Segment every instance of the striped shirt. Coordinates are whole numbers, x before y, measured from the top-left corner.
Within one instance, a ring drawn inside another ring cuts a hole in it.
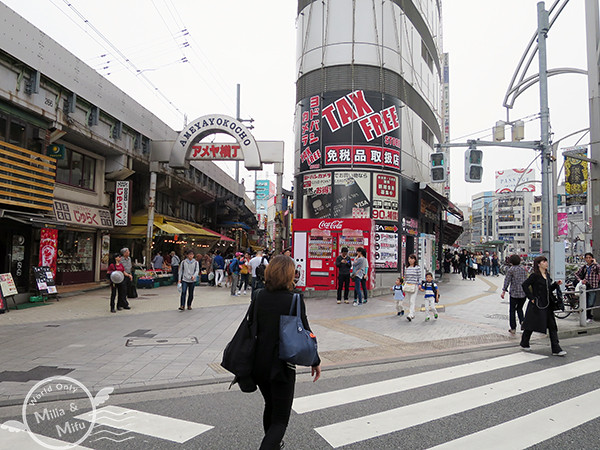
[[[525,292],[523,291],[522,284],[528,277],[528,273],[524,266],[516,265],[518,266],[512,265],[507,271],[504,282],[503,291],[507,292],[510,284],[509,296],[516,298],[525,298],[526,296]]]
[[[405,268],[405,272],[404,276],[406,285],[407,284],[413,284],[418,285],[420,282],[421,274],[421,270],[420,266],[417,265],[413,267],[412,266],[408,266]]]

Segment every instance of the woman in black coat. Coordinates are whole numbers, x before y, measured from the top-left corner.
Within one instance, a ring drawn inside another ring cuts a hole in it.
[[[531,350],[529,343],[531,335],[534,331],[546,334],[547,329],[551,343],[552,354],[556,356],[565,356],[566,352],[560,347],[558,337],[557,326],[554,313],[559,307],[559,303],[553,291],[557,290],[562,282],[560,280],[553,283],[548,272],[548,259],[542,255],[534,259],[533,272],[522,285],[524,292],[529,300],[524,320],[522,324],[523,333],[520,345],[523,350],[527,351]]]
[[[253,290],[252,294],[253,306],[256,310],[257,324],[257,339],[252,377],[263,395],[265,402],[265,408],[263,416],[263,426],[266,433],[259,449],[278,449],[283,447],[283,439],[289,420],[293,400],[296,374],[296,366],[279,359],[279,324],[281,315],[289,315],[293,297],[295,266],[294,262],[289,256],[279,255],[272,259],[265,271],[265,281],[266,289]],[[321,376],[320,361],[318,357],[311,367],[311,374],[314,382]],[[301,318],[305,329],[310,330],[306,315],[306,311],[304,302],[301,297]]]

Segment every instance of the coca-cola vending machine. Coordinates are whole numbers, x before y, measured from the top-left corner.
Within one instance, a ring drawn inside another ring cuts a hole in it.
[[[337,269],[335,261],[342,247],[348,247],[350,258],[355,259],[358,246],[365,248],[369,265],[367,289],[373,289],[375,285],[374,257],[373,250],[375,227],[373,219],[294,219],[293,224],[293,256],[300,274],[297,286],[302,289],[328,290],[337,289]]]

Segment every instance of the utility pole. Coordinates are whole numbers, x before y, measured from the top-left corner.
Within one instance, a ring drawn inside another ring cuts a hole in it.
[[[548,11],[546,11],[544,2],[537,3],[538,19],[538,48],[539,70],[540,106],[541,132],[541,139],[540,144],[542,155],[542,203],[541,208],[542,222],[541,226],[542,240],[542,254],[547,257],[552,266],[554,261],[551,257],[554,243],[552,229],[551,206],[550,202],[552,198],[551,187],[552,165],[552,154],[550,145],[549,128],[548,88],[547,77],[546,40],[549,26],[548,15]]]
[[[241,121],[240,102],[241,104],[240,95],[240,84],[238,83],[236,87],[236,120]],[[240,165],[238,160],[236,160],[235,165],[235,179],[236,183],[239,183],[239,177]]]
[[[600,81],[599,72],[599,47],[600,33],[598,0],[586,0],[585,4],[587,49],[588,77],[590,132],[590,159],[595,160],[600,160],[600,100],[599,85]],[[600,246],[600,164],[590,163],[590,183],[588,189],[588,200],[591,204],[592,222],[592,247],[594,254],[598,257]]]

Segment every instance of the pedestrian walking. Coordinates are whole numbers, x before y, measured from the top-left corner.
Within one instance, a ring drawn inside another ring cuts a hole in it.
[[[184,311],[186,304],[186,293],[187,295],[187,309],[191,311],[192,306],[195,282],[200,270],[198,261],[194,257],[194,251],[189,249],[186,253],[186,258],[180,263],[179,280],[179,287],[181,292],[180,299],[180,305],[179,310]]]
[[[489,276],[491,272],[491,257],[488,251],[485,251],[484,255],[482,257],[482,261],[481,259],[482,265],[482,274],[485,276]]]
[[[523,282],[528,278],[528,273],[524,266],[520,266],[521,258],[516,254],[512,254],[508,260],[511,266],[506,273],[503,287],[500,298],[504,299],[506,291],[509,291],[509,323],[510,329],[508,330],[512,335],[516,334],[516,325],[515,313],[517,316],[520,324],[522,324],[524,318],[523,309],[526,299],[526,295],[522,288]]]
[[[398,316],[403,316],[404,314],[403,302],[405,297],[402,284],[403,284],[403,280],[401,276],[396,279],[395,285],[390,289],[393,293],[393,298],[396,304],[396,310]]]
[[[585,263],[576,273],[576,277],[586,285],[586,317],[587,323],[593,323],[593,311],[591,308],[595,305],[597,294],[600,283],[600,265],[597,264],[592,253],[589,252],[584,255]]]
[[[172,278],[173,282],[178,282],[179,278],[179,273],[180,259],[174,250],[170,253],[171,259]]]
[[[249,266],[250,256],[247,252],[239,259],[240,274],[240,278],[238,286],[238,294],[242,294],[242,286],[243,288],[243,295],[247,295],[247,290],[250,283],[251,269]]]
[[[557,326],[554,311],[559,309],[559,303],[554,293],[562,282],[561,279],[553,283],[548,270],[548,259],[544,256],[539,256],[534,259],[533,268],[533,273],[523,282],[522,287],[529,301],[522,326],[523,331],[520,345],[523,350],[530,351],[530,337],[534,331],[545,334],[548,330],[551,345],[552,356],[565,356],[567,353],[560,347],[559,343]]]
[[[283,438],[289,421],[294,394],[296,375],[296,366],[278,358],[280,316],[289,314],[293,297],[293,282],[295,267],[293,260],[283,255],[277,255],[265,269],[265,281],[266,289],[257,289],[252,292],[252,303],[250,317],[254,314],[253,308],[256,308],[256,317],[258,328],[252,376],[264,399],[265,405],[262,422],[265,434],[260,446],[261,450],[283,448]],[[319,357],[311,366],[311,375],[316,382],[321,375],[320,360]],[[301,318],[304,328],[311,331],[306,315],[306,307],[301,295]]]
[[[415,317],[415,310],[416,300],[418,293],[418,287],[421,281],[421,269],[418,264],[418,260],[416,254],[411,254],[408,258],[408,265],[405,269],[404,277],[405,283],[403,289],[408,300],[404,299],[408,304],[408,313],[406,317],[409,322]],[[405,303],[404,310],[406,311],[407,307]]]
[[[495,253],[494,253],[491,258],[491,263],[492,275],[498,277],[499,277],[499,262],[498,255]]]
[[[238,290],[238,286],[240,269],[239,258],[242,253],[236,252],[229,264],[229,273],[231,274],[231,278],[230,296],[239,296]]]
[[[358,247],[356,250],[357,256],[352,264],[352,275],[354,279],[355,286],[354,301],[353,306],[357,306],[361,304],[367,303],[366,292],[366,282],[368,275],[368,262],[366,258],[366,252],[364,248]],[[363,291],[365,295],[363,299]]]
[[[115,299],[117,296],[117,310],[127,309],[126,310],[131,309],[127,301],[126,294],[126,286],[125,279],[131,277],[131,275],[126,273],[123,265],[121,262],[122,257],[120,253],[115,253],[108,267],[107,271],[110,281],[111,290],[110,301],[110,309],[111,313],[115,313]],[[120,282],[113,281],[113,276],[111,276],[113,272],[122,272],[123,276]]]
[[[224,259],[221,255],[221,251],[217,250],[215,255],[213,259],[213,267],[215,274],[215,286],[222,287],[221,283],[222,283],[224,276],[225,263]]]
[[[350,272],[351,271],[352,263],[350,258],[348,255],[348,247],[342,247],[341,254],[337,256],[335,263],[338,269],[338,274],[337,303],[340,304],[342,299],[342,290],[344,295],[344,302],[349,303]]]
[[[268,260],[264,255],[262,250],[259,250],[255,256],[249,261],[249,265],[251,270],[252,282],[252,288],[253,290],[265,287],[264,286],[264,273],[269,264]]]
[[[158,251],[154,257],[152,261],[152,265],[155,271],[156,270],[162,270],[163,268],[164,259],[161,251]]]
[[[434,311],[433,312],[434,319],[438,319],[438,314],[435,305],[439,300],[439,293],[438,286],[435,282],[433,278],[433,274],[428,272],[424,280],[418,288],[425,293],[424,297],[425,301],[425,311],[427,315],[424,321],[430,321],[431,318],[430,311]]]

